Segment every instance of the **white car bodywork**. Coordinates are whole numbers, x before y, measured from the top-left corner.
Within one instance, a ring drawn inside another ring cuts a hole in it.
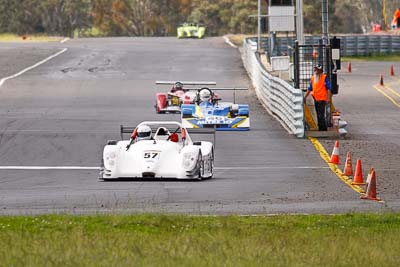
[[[143,140],[133,142],[127,150],[131,140],[111,141],[104,147],[102,165],[99,178],[102,180],[107,180],[123,178],[163,178],[194,179],[211,178],[213,174],[214,154],[214,148],[212,143],[204,141],[198,142],[193,142],[187,130],[178,122],[152,122],[148,121],[138,125],[148,125],[153,129],[161,127],[176,130],[179,135],[179,141],[175,142],[167,140],[167,136],[158,136],[157,131],[154,136],[154,140]]]

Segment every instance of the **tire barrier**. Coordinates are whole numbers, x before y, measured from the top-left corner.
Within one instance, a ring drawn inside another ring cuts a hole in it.
[[[268,112],[276,118],[289,133],[294,135],[299,138],[303,138],[305,134],[303,108],[303,95],[301,89],[295,88],[287,82],[277,77],[272,76],[264,67],[257,52],[257,43],[249,38],[244,40],[243,49],[243,59],[244,65],[253,83],[258,98]]]

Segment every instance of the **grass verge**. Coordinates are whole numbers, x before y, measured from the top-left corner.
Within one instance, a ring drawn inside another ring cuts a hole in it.
[[[206,217],[167,215],[110,215],[88,216],[53,215],[29,217],[0,217],[0,266],[226,266],[397,266],[400,261],[400,214],[349,214],[345,215],[325,216],[321,215],[299,216],[241,217],[236,216],[214,217]]]
[[[238,34],[232,35],[234,34],[231,34],[227,35],[227,36],[231,42],[237,46],[241,47],[243,45],[243,41],[244,39],[250,37],[254,37],[250,35]]]
[[[4,33],[0,34],[0,42],[59,42],[65,38],[63,37],[57,37],[41,35],[26,35],[22,36],[14,34],[8,33]]]

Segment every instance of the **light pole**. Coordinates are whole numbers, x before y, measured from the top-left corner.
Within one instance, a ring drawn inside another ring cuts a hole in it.
[[[322,37],[323,45],[327,45],[328,43],[328,1],[326,0],[322,0],[322,31],[323,35]]]
[[[257,52],[260,53],[261,43],[261,0],[258,0],[258,12],[257,19],[258,23],[257,30]]]
[[[303,0],[296,0],[296,35],[299,46],[304,44],[304,29],[303,10]]]
[[[387,21],[386,6],[386,0],[383,0],[383,21],[382,30],[385,30],[386,28]]]

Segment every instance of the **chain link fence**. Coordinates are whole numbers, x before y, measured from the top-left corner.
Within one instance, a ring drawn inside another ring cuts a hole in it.
[[[400,35],[336,35],[337,38],[341,40],[341,47],[340,52],[341,56],[359,56],[372,55],[395,54],[400,54]],[[261,40],[261,47],[270,54],[281,55],[292,55],[295,43],[295,37],[287,36],[289,37],[277,37],[275,43],[275,49],[277,50],[272,53],[269,43],[269,38],[264,36]],[[312,45],[319,44],[320,36],[305,36],[305,45]],[[256,37],[251,39],[256,40]]]

